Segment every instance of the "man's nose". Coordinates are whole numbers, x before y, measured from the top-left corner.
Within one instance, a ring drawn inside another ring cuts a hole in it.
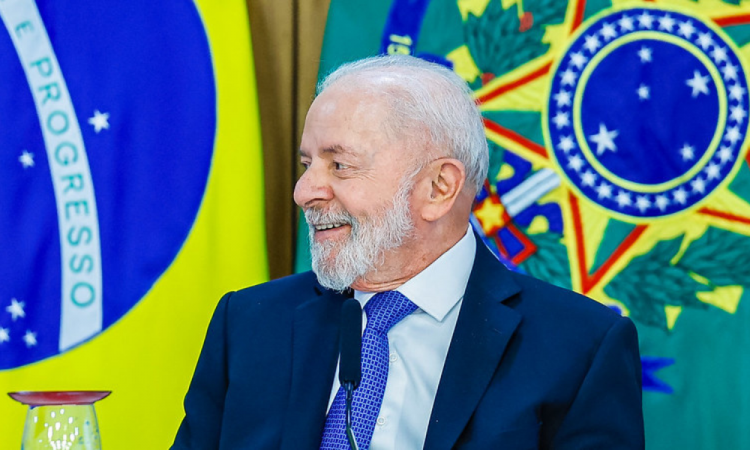
[[[313,206],[317,203],[329,201],[333,198],[332,190],[327,178],[320,168],[311,165],[302,175],[296,183],[294,193],[294,199],[296,204],[302,208]]]

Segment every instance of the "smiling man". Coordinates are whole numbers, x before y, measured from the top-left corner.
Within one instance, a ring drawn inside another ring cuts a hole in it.
[[[349,449],[344,423],[344,397],[337,378],[340,309],[345,299],[353,296],[363,305],[366,316],[362,350],[362,381],[353,398],[352,426],[359,449],[639,449],[644,447],[638,343],[633,323],[592,300],[505,269],[471,231],[469,221],[473,199],[486,178],[488,155],[481,117],[465,83],[450,70],[406,55],[367,59],[342,66],[324,80],[306,118],[299,157],[306,169],[295,189],[294,200],[304,211],[310,230],[313,273],[304,273],[225,295],[216,309],[185,403],[186,413],[173,449]]]

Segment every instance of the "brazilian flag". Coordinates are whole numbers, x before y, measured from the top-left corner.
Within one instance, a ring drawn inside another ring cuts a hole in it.
[[[81,390],[111,390],[113,395],[96,405],[105,449],[168,448],[182,418],[182,403],[213,308],[223,292],[264,281],[268,278],[264,234],[262,164],[255,82],[246,6],[243,0],[93,2],[85,0],[7,0],[0,3],[0,16],[5,29],[0,34],[0,180],[0,391]],[[26,409],[7,397],[0,401],[0,433],[5,444],[20,443]]]
[[[508,267],[584,294],[631,318],[638,327],[643,367],[643,392],[647,447],[654,449],[750,449],[750,352],[750,294],[744,290],[750,287],[750,159],[747,153],[750,53],[750,3],[726,0],[602,1],[512,0],[383,0],[361,3],[332,0],[320,63],[322,76],[343,62],[376,54],[409,53],[450,67],[470,84],[482,112],[490,148],[490,172],[483,190],[477,195],[472,223],[485,242]],[[309,267],[302,223],[297,268]]]

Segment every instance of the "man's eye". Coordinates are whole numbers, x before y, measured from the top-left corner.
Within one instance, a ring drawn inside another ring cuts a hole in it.
[[[349,166],[346,165],[338,162],[334,162],[334,166],[336,170],[343,170],[348,168]]]
[[[306,169],[308,169],[310,167],[310,163],[306,161],[300,161],[300,164]]]

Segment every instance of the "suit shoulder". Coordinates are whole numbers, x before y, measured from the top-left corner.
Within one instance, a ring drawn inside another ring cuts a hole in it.
[[[230,309],[239,308],[245,309],[249,307],[253,309],[269,307],[278,308],[293,308],[311,297],[320,295],[323,289],[317,282],[315,275],[311,271],[292,275],[249,287],[230,293],[226,296]]]
[[[623,316],[606,306],[588,297],[568,289],[563,288],[527,275],[512,272],[511,277],[520,286],[519,301],[519,306],[525,313],[539,316],[560,322],[567,322],[573,325],[586,325],[590,328],[599,326],[606,330]]]

